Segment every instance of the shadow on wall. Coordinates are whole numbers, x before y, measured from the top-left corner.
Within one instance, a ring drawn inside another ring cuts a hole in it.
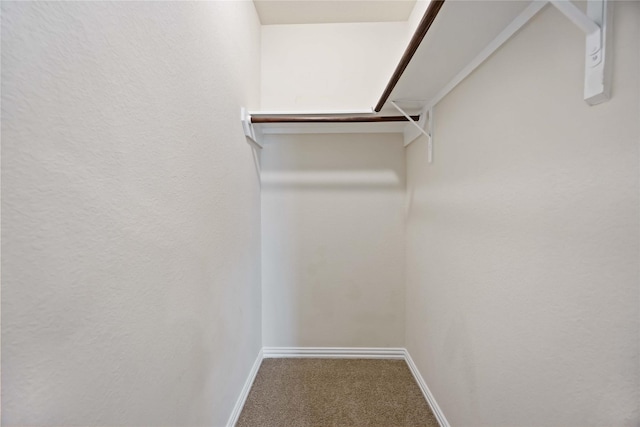
[[[404,189],[404,163],[391,161],[391,157],[380,144],[369,143],[367,135],[283,135],[268,137],[265,141],[265,149],[262,154],[266,160],[261,175],[262,185],[269,190],[303,189],[308,190],[320,190],[324,189],[350,191],[378,190],[397,190]]]
[[[264,172],[262,175],[262,185],[270,189],[321,189],[325,188],[335,190],[355,190],[359,191],[368,189],[377,190],[387,188],[396,190],[401,186],[402,182],[396,171],[389,169],[385,170],[341,170],[329,171],[311,170],[289,171],[278,171]]]

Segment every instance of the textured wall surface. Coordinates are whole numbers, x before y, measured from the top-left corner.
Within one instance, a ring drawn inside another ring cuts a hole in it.
[[[405,185],[404,152],[401,135],[353,135],[323,135],[275,136],[268,140],[262,157],[263,341],[265,346],[344,346],[351,347],[402,346],[404,339],[404,224],[403,201]]]
[[[124,2],[2,3],[2,425],[224,426],[260,347],[260,208],[259,183],[252,153],[243,136],[238,117],[240,105],[259,106],[260,27],[252,2]]]
[[[434,164],[428,164],[423,139],[407,148],[407,347],[452,426],[577,426],[639,426],[639,252],[640,34],[640,2],[617,2],[615,15],[613,99],[591,108],[583,100],[584,35],[555,9],[548,7],[436,107]]]

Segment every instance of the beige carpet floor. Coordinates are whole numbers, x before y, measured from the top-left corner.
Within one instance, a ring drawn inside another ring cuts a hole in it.
[[[285,427],[374,426],[378,427],[407,426],[438,427],[438,424],[405,362],[400,360],[342,359],[285,358],[281,359],[265,359],[262,363],[237,424],[237,427]]]

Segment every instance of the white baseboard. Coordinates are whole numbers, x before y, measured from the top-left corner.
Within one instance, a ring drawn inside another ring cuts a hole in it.
[[[263,347],[260,351],[256,360],[250,372],[227,423],[227,427],[233,427],[237,421],[239,417],[263,359],[268,358],[298,358],[302,357],[313,358],[355,358],[378,359],[394,359],[405,360],[421,391],[441,427],[451,427],[407,350],[402,348],[330,347]]]
[[[338,347],[263,347],[263,353],[265,358],[299,358],[303,357],[316,358],[358,358],[381,359],[404,359],[405,348],[392,348]]]
[[[263,359],[264,358],[262,349],[260,349],[257,357],[251,369],[230,416],[227,422],[227,427],[234,427],[237,422],[239,417],[247,398]]]
[[[426,383],[412,359],[408,351],[404,348],[404,358],[415,379],[437,420],[441,427],[451,427],[447,420]]]

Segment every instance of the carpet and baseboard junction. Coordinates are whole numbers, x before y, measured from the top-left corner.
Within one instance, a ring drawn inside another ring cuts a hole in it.
[[[260,351],[228,421],[227,426],[248,427],[293,426],[297,427],[328,426],[376,426],[449,427],[448,423],[406,349],[402,348],[283,348],[265,347]]]

